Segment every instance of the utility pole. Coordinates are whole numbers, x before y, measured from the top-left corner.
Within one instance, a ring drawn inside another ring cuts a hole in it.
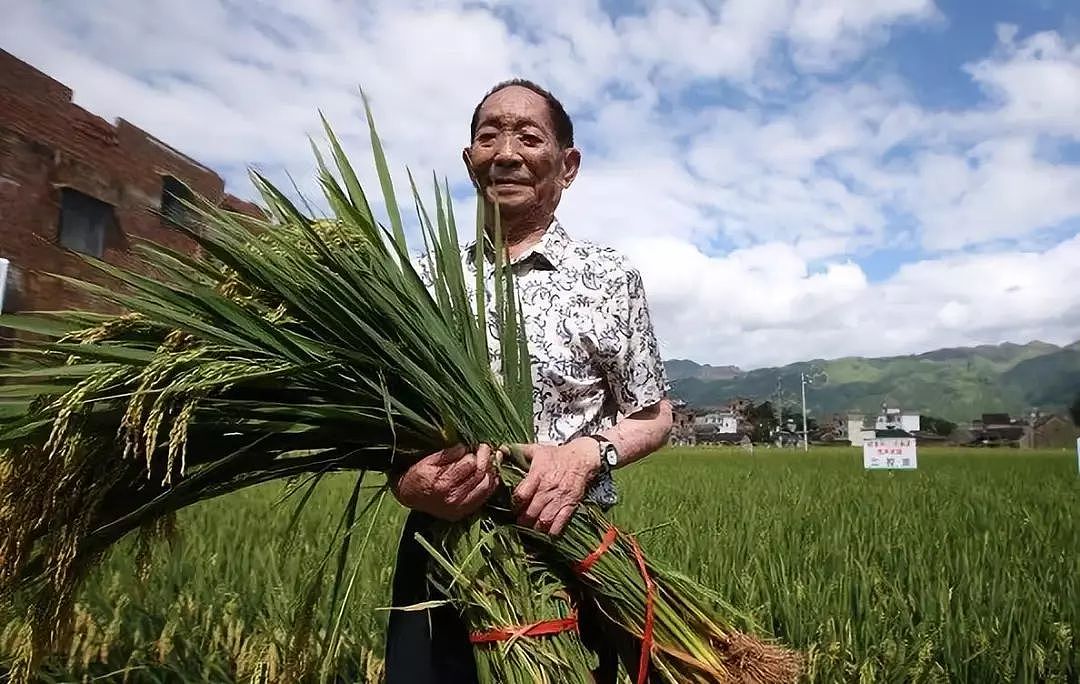
[[[807,421],[806,398],[806,385],[808,380],[805,372],[801,372],[801,388],[802,410],[803,440],[804,452],[808,452],[808,432]]]
[[[801,382],[802,408],[803,432],[803,440],[804,452],[808,452],[808,427],[806,401],[806,385],[815,383],[823,385],[827,382],[827,375],[818,367],[811,367],[808,372],[800,372]]]
[[[1030,412],[1030,416],[1028,428],[1028,434],[1030,434],[1030,448],[1035,449],[1037,448],[1037,439],[1036,426],[1040,414],[1038,408],[1033,408]]]
[[[782,375],[778,374],[777,381],[775,409],[776,415],[776,422],[772,437],[775,439],[777,448],[781,446],[781,433],[783,426],[783,400]]]

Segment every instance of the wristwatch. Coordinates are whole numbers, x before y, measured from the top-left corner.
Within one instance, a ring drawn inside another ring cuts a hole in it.
[[[616,447],[612,442],[602,435],[588,435],[588,437],[598,442],[600,450],[601,462],[604,472],[609,472],[617,466],[619,457],[618,451]]]

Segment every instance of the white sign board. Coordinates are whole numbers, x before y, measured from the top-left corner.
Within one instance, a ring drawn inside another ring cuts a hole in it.
[[[917,454],[916,439],[912,437],[897,437],[879,438],[875,437],[865,441],[863,445],[864,469],[917,469]]]
[[[3,311],[4,298],[6,289],[9,261],[4,258],[0,258],[0,313],[4,312]]]
[[[1077,441],[1077,459],[1078,471],[1080,471],[1080,438],[1078,438]]]

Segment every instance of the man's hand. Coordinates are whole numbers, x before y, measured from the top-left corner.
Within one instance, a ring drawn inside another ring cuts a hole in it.
[[[492,449],[487,445],[480,445],[474,454],[468,453],[465,447],[459,445],[432,454],[422,459],[405,471],[392,485],[393,495],[406,507],[449,521],[459,521],[480,509],[500,483],[494,467]]]
[[[523,454],[530,463],[529,473],[516,488],[513,497],[519,515],[518,524],[557,536],[561,534],[583,497],[591,481],[602,468],[599,445],[594,439],[580,438],[561,446],[537,445],[528,445],[523,448]]]

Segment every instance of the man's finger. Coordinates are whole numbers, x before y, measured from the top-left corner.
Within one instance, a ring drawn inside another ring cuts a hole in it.
[[[472,477],[477,474],[476,459],[472,454],[465,454],[457,460],[445,466],[439,478],[440,481],[446,486],[452,486],[460,483]]]
[[[513,501],[516,508],[520,509],[529,505],[538,490],[542,478],[539,472],[530,470],[522,481],[518,484],[513,493]]]
[[[556,516],[550,528],[549,533],[556,537],[561,535],[572,518],[576,510],[576,506],[568,505],[563,507]]]
[[[434,453],[421,460],[438,465],[444,465],[458,461],[464,456],[467,450],[464,445],[457,444]]]
[[[541,491],[534,496],[532,498],[525,510],[520,513],[518,519],[519,524],[526,527],[535,527],[541,514],[548,506],[554,497],[554,491]]]
[[[460,506],[470,512],[475,508],[477,508],[487,500],[495,490],[498,484],[498,478],[490,473],[485,473],[482,477],[480,482],[470,491],[462,501]]]
[[[557,505],[553,503],[549,503],[537,516],[535,522],[532,526],[534,530],[547,534],[553,522],[558,509]]]
[[[476,467],[479,472],[486,472],[491,469],[493,458],[493,453],[489,444],[480,444],[475,452],[476,462]]]
[[[460,505],[470,496],[472,492],[483,484],[486,474],[484,473],[478,473],[474,471],[472,475],[447,487],[445,499],[448,504],[456,506]]]
[[[526,462],[531,463],[534,457],[534,453],[536,450],[538,445],[532,444],[526,444],[520,446],[520,451],[523,458]]]
[[[556,521],[568,505],[565,500],[559,497],[553,497],[539,514],[536,521],[535,530],[550,534]]]

